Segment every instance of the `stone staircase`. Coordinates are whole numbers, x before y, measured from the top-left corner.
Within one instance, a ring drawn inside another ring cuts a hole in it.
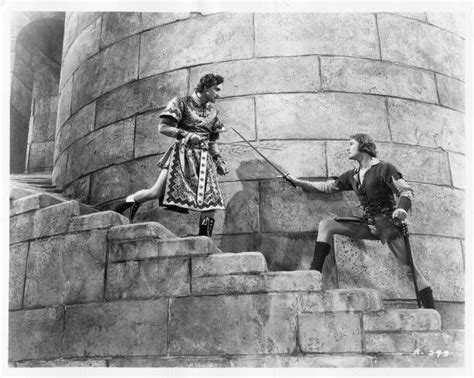
[[[314,271],[268,272],[264,256],[258,252],[224,253],[207,237],[178,237],[162,225],[154,222],[130,224],[128,219],[111,211],[100,212],[88,206],[46,192],[30,193],[25,188],[12,191],[10,213],[9,364],[16,367],[62,366],[151,367],[464,367],[464,332],[460,330],[442,330],[438,311],[423,309],[386,309],[379,291],[371,289],[348,289],[324,290],[320,274]]]

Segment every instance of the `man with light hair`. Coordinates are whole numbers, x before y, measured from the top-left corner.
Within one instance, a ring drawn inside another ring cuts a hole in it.
[[[350,137],[348,152],[348,158],[358,162],[358,167],[347,171],[340,176],[325,182],[312,182],[300,180],[288,175],[287,179],[307,192],[334,193],[353,190],[357,195],[364,211],[362,217],[354,217],[327,219],[320,221],[313,260],[310,269],[322,272],[323,264],[330,251],[333,235],[337,234],[344,235],[357,239],[381,240],[383,244],[387,244],[401,265],[411,274],[405,240],[400,230],[400,222],[406,219],[413,199],[413,190],[404,179],[402,175],[392,164],[381,161],[377,158],[376,146],[372,138],[366,134],[355,134]],[[415,273],[421,301],[424,308],[434,308],[434,302],[431,288],[416,266],[414,266]],[[395,196],[400,197],[397,204]]]

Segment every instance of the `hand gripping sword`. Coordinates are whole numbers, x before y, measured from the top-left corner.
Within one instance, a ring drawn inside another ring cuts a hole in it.
[[[408,262],[410,266],[413,278],[414,285],[417,302],[419,308],[422,308],[421,303],[420,296],[417,283],[416,275],[413,258],[410,245],[409,238],[408,227],[406,223],[404,222],[400,222],[399,227],[402,233],[404,239]]]
[[[282,171],[259,151],[245,138],[239,133],[236,129],[232,128],[233,131],[237,133],[244,142],[245,142],[257,153],[271,166],[279,173],[282,175],[283,179],[284,179],[289,182],[292,186],[296,188],[296,185],[286,177],[290,174]]]

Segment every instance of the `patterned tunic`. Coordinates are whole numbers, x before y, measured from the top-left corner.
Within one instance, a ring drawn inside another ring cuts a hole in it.
[[[163,126],[161,132],[166,135],[179,138],[168,149],[158,164],[162,168],[168,169],[163,202],[164,206],[176,206],[181,208],[202,211],[224,209],[224,203],[218,185],[216,167],[212,158],[217,152],[216,141],[219,137],[219,133],[226,130],[218,119],[218,112],[212,103],[201,105],[199,98],[195,94],[189,96],[172,99],[160,117],[171,119],[177,123],[176,127]],[[187,138],[180,138],[180,130],[200,135],[205,140],[198,146],[190,146]]]

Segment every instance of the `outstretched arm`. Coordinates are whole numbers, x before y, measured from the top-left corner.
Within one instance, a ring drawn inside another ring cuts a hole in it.
[[[298,179],[290,175],[287,175],[286,178],[290,181],[294,183],[297,187],[301,187],[305,192],[315,192],[328,194],[340,192],[342,190],[336,186],[336,180],[332,179],[328,180],[324,182],[312,182]]]

